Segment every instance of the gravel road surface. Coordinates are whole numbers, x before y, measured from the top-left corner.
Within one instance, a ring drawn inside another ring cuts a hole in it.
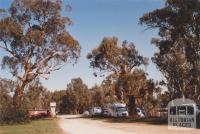
[[[67,134],[200,134],[200,130],[174,130],[168,129],[167,125],[154,125],[139,123],[117,123],[107,122],[104,120],[95,120],[83,118],[80,117],[80,115],[65,115],[63,116],[59,116],[60,119],[59,124],[59,125],[63,130]]]

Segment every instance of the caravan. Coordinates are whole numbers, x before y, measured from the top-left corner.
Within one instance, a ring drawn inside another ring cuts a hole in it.
[[[119,103],[115,103],[113,104],[108,104],[107,108],[108,108],[109,115],[113,117],[128,117],[129,113],[128,115],[128,111],[126,105],[127,104]]]

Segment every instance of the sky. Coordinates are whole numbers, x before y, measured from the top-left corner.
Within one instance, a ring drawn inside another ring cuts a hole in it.
[[[158,32],[156,29],[152,30],[144,31],[145,27],[138,24],[140,18],[144,13],[152,11],[156,9],[164,6],[164,0],[64,0],[64,4],[70,3],[73,11],[69,12],[63,11],[62,14],[70,17],[74,24],[68,28],[68,30],[72,36],[76,38],[82,47],[81,51],[81,55],[79,59],[77,64],[74,65],[70,64],[66,64],[62,69],[52,73],[48,80],[40,79],[45,87],[52,91],[57,90],[66,89],[66,86],[71,80],[73,78],[81,77],[86,84],[90,87],[96,84],[100,84],[104,78],[94,77],[93,72],[95,71],[91,68],[89,68],[89,62],[86,58],[86,56],[91,50],[99,45],[103,37],[118,37],[119,43],[125,40],[129,41],[134,43],[137,49],[141,55],[151,58],[156,51],[158,51],[150,42],[152,38],[157,36]],[[149,66],[145,70],[149,74],[148,77],[157,80],[163,79],[162,75],[156,67],[155,64],[150,61]],[[7,8],[10,6],[11,0],[0,0],[0,8]],[[0,70],[0,78],[12,78],[8,70]],[[5,53],[0,49],[0,60]]]

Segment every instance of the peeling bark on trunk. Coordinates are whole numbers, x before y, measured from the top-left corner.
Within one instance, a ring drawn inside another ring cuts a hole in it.
[[[14,105],[19,106],[22,100],[24,93],[24,89],[27,83],[27,78],[28,78],[26,73],[21,81],[20,81],[15,90],[15,93],[13,99],[13,104],[16,104]]]
[[[13,103],[18,106],[20,103],[23,97],[23,93],[25,85],[26,84],[20,83],[16,88],[15,93],[13,99]]]

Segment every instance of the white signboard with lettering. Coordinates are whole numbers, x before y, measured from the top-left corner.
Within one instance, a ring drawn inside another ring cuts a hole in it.
[[[54,117],[56,116],[56,102],[51,102],[50,104],[51,116]]]
[[[193,100],[182,98],[184,99],[177,99],[173,100],[168,103],[168,127],[172,129],[179,128],[196,128],[196,113],[197,109],[196,104]]]

